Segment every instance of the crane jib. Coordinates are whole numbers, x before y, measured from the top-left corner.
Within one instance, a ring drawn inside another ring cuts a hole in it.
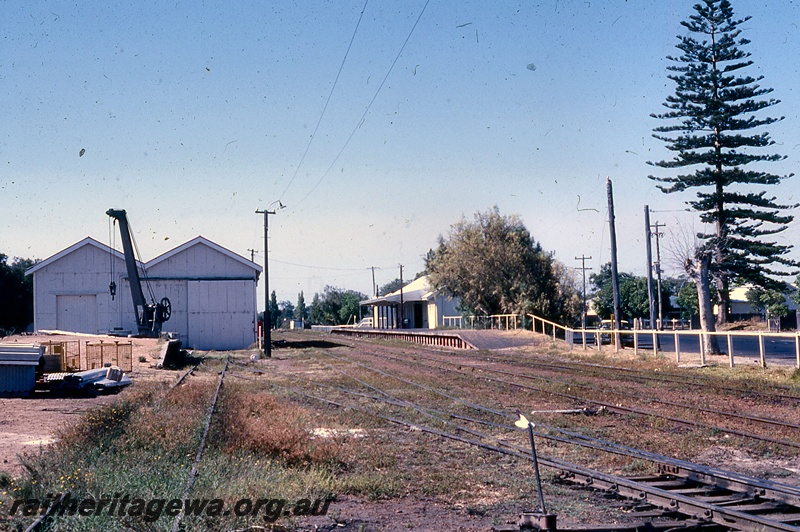
[[[157,303],[143,267],[140,277],[136,253],[137,248],[130,227],[125,210],[110,209],[105,213],[116,221],[119,226],[124,256],[139,335],[147,337],[156,337],[160,335],[162,324],[170,318],[172,310],[171,303],[167,297],[164,297]],[[147,302],[142,286],[142,277],[147,286],[151,302]],[[113,297],[116,291],[116,284],[113,277],[110,286],[110,291]]]

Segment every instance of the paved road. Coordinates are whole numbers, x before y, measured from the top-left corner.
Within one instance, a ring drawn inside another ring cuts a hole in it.
[[[764,337],[764,344],[765,359],[767,364],[794,365],[797,360],[795,338],[778,338]],[[732,336],[732,348],[735,362],[758,362],[760,358],[759,342],[757,336]],[[681,335],[680,340],[681,359],[694,359],[699,361],[699,340],[697,336],[689,335]],[[674,334],[670,333],[659,333],[657,336],[660,348],[665,354],[675,354]],[[652,349],[652,335],[649,331],[645,333],[638,333],[639,349]],[[720,336],[718,340],[720,349],[725,355],[726,361],[728,357],[728,346],[726,337]],[[580,334],[575,334],[576,345],[580,345],[582,341]],[[593,335],[587,334],[587,341],[593,345],[594,340]],[[624,345],[628,346],[632,341],[629,336]],[[608,349],[610,346],[604,344],[603,349]]]

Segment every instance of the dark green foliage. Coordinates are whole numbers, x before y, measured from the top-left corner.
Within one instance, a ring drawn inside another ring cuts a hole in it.
[[[400,289],[400,287],[409,284],[411,281],[405,278],[401,284],[400,278],[397,278],[385,284],[380,287],[378,293],[381,296],[387,295]]]
[[[649,301],[646,277],[637,277],[629,273],[619,272],[620,298],[620,309],[623,315],[623,319],[636,318],[649,319]],[[611,263],[602,264],[599,273],[590,275],[589,279],[595,290],[593,302],[593,308],[601,319],[609,319],[613,311],[613,289],[611,281]],[[665,316],[669,308],[669,298],[671,294],[668,283],[662,283],[662,302],[664,306],[662,312]],[[657,295],[654,282],[654,304],[657,304]],[[656,317],[658,312],[656,307]]]
[[[304,294],[302,290],[298,295],[297,303],[294,309],[294,319],[301,320],[306,320],[308,317],[308,310],[305,303]]]
[[[766,313],[767,317],[784,317],[789,315],[789,309],[787,303],[787,298],[783,291],[777,290],[766,289],[759,287],[755,287],[748,290],[746,296],[747,300],[756,311]]]
[[[33,287],[32,276],[25,276],[25,271],[38,262],[28,259],[15,258],[9,265],[7,255],[0,253],[0,336],[14,332],[23,332],[33,320]]]
[[[447,239],[440,237],[439,247],[433,255],[428,254],[426,266],[433,286],[447,294],[460,298],[462,308],[475,314],[533,313],[556,321],[569,322],[579,316],[581,303],[576,283],[566,268],[536,242],[517,216],[501,216],[497,207],[485,213],[477,213],[471,223],[464,219],[452,226]]]
[[[293,319],[295,312],[295,308],[293,304],[287,300],[278,302],[278,307],[280,312],[279,319],[279,326],[283,325],[284,321]]]
[[[276,292],[272,290],[270,297],[269,305],[270,319],[270,325],[273,330],[279,327],[281,322],[281,312],[277,300]]]
[[[326,285],[322,294],[315,294],[309,312],[309,319],[311,323],[322,325],[339,325],[353,322],[358,320],[359,314],[360,301],[367,299],[365,295],[359,292],[351,290],[343,290]]]
[[[682,319],[690,320],[694,316],[699,314],[699,304],[697,290],[693,283],[688,282],[679,289],[677,296],[677,303],[680,310]]]
[[[715,231],[697,235],[712,252],[711,271],[722,307],[729,309],[729,286],[734,282],[747,282],[770,289],[777,289],[781,284],[773,279],[777,275],[788,275],[784,267],[797,267],[798,263],[786,256],[792,247],[763,238],[784,231],[793,218],[780,212],[798,205],[782,204],[764,190],[753,191],[752,186],[776,185],[792,175],[781,176],[743,167],[751,164],[779,161],[786,157],[763,151],[775,144],[763,127],[783,119],[758,116],[758,112],[779,103],[775,98],[761,98],[771,93],[773,89],[759,86],[762,76],[755,78],[742,72],[753,63],[743,49],[750,41],[741,37],[740,25],[751,18],[736,19],[728,0],[703,0],[694,6],[695,14],[681,24],[690,31],[679,40],[680,57],[667,57],[677,64],[667,67],[676,86],[675,96],[668,96],[664,105],[669,112],[651,115],[673,123],[655,129],[655,137],[663,141],[675,155],[673,159],[649,164],[668,169],[684,169],[692,171],[672,177],[649,177],[665,185],[658,187],[668,193],[698,189],[696,199],[687,203],[700,214],[702,222],[713,225]],[[727,321],[726,313],[720,313],[721,321]]]

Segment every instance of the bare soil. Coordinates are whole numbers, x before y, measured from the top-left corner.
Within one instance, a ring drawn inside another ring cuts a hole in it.
[[[114,395],[71,397],[43,392],[36,392],[32,397],[20,398],[0,398],[0,472],[4,471],[13,476],[19,476],[24,472],[20,456],[27,453],[36,453],[53,441],[59,426],[72,423],[92,407],[112,401]],[[157,339],[123,339],[101,335],[57,334],[12,335],[2,339],[2,344],[35,344],[51,341],[116,341],[131,341],[133,345],[133,370],[129,375],[135,383],[144,379],[174,381],[178,372],[155,368],[164,341]],[[140,357],[144,357],[145,362],[140,362]]]
[[[529,486],[514,492],[502,484],[502,477],[517,476],[517,466],[511,461],[486,456],[482,451],[430,435],[403,429],[386,436],[385,429],[353,426],[351,432],[365,444],[380,448],[385,438],[392,438],[398,452],[395,464],[403,478],[432,479],[430,471],[435,469],[442,483],[456,483],[464,488],[441,495],[434,486],[376,500],[364,496],[342,495],[332,504],[328,515],[309,518],[291,525],[303,530],[490,530],[494,526],[513,523],[521,510],[526,508]],[[20,455],[39,452],[52,442],[60,425],[72,423],[92,407],[113,400],[113,396],[67,397],[38,393],[32,398],[0,398],[0,469],[16,477],[25,473]],[[722,442],[688,450],[694,461],[789,483],[800,483],[800,458],[733,448]],[[559,516],[559,522],[567,523],[624,521],[625,517],[615,504],[590,491],[578,491],[549,484],[545,490],[568,512]],[[317,364],[294,348],[277,348],[271,360],[262,360],[251,366],[256,372],[249,374],[266,380],[301,374],[326,380],[336,375],[328,365]],[[163,342],[152,339],[133,339],[133,370],[130,375],[134,383],[149,380],[173,382],[181,372],[156,369]],[[538,337],[529,332],[519,331],[502,335],[473,333],[478,348],[496,350],[513,357],[552,351],[547,345],[530,346]],[[296,336],[278,333],[277,338],[300,339],[309,349],[350,349],[336,344],[339,339],[308,333]],[[6,337],[3,342],[32,343],[54,340],[113,338],[76,335]],[[554,399],[539,398],[538,407],[556,409],[564,406]],[[320,408],[320,426],[325,427],[333,415]],[[446,467],[428,467],[431,459],[450,464]],[[784,406],[775,404],[773,415],[779,418]],[[635,358],[626,351],[618,355],[633,362]],[[681,393],[674,393],[674,400],[685,400]],[[393,363],[387,360],[386,369],[393,372]],[[797,412],[786,412],[787,418],[796,418]],[[639,387],[629,384],[629,391]],[[505,404],[507,397],[498,395]],[[652,388],[641,393],[654,393]]]

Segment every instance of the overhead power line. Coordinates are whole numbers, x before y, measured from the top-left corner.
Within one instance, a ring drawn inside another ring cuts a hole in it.
[[[366,0],[360,14],[358,21],[352,35],[346,51],[324,106],[317,123],[307,145],[299,163],[296,167],[292,177],[278,199],[282,199],[296,177],[316,136],[317,132],[322,121],[339,79],[353,43],[367,6],[368,0]]]
[[[332,169],[346,148],[358,129],[360,128],[365,118],[400,57],[431,0],[427,0],[415,22],[388,70],[360,118],[353,129],[342,147],[332,162],[311,190],[299,201],[294,204],[295,207],[307,199],[316,189],[322,182]]]

